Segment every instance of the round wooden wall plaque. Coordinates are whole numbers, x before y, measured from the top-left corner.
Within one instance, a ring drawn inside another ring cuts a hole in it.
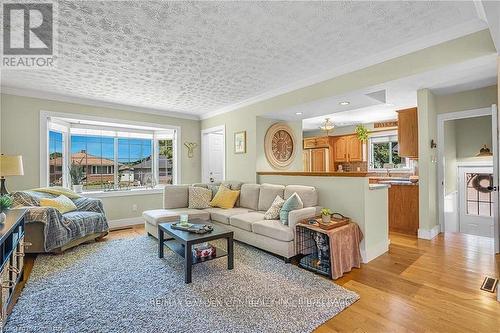
[[[267,160],[275,169],[284,169],[293,162],[297,147],[296,144],[292,129],[284,123],[278,123],[271,126],[267,131],[265,136],[264,147]]]

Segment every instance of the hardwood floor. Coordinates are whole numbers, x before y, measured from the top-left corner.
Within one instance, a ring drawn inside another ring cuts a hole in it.
[[[500,304],[496,300],[495,295],[479,289],[485,276],[499,277],[500,256],[494,257],[492,240],[460,234],[441,234],[431,241],[419,240],[413,237],[399,234],[390,233],[391,244],[389,252],[338,279],[336,283],[356,292],[361,296],[360,300],[318,328],[316,332],[482,332],[500,332]],[[144,227],[139,226],[111,232],[105,241],[133,237],[144,234]],[[34,259],[28,257],[26,265],[26,277],[30,273]]]

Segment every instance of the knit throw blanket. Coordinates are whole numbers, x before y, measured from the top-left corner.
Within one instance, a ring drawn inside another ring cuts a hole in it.
[[[44,224],[44,235],[45,239],[44,246],[47,252],[51,251],[65,245],[73,240],[95,233],[105,232],[109,229],[101,200],[92,198],[80,197],[72,200],[77,207],[77,210],[63,214],[60,213],[57,209],[49,207],[40,207],[40,198],[53,198],[59,195],[49,193],[29,190],[31,191],[19,191],[12,194],[14,208],[27,208],[26,223],[30,223],[39,222]]]

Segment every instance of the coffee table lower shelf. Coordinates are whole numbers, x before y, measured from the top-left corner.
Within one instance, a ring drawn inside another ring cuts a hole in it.
[[[171,240],[165,240],[163,244],[169,248],[171,250],[175,252],[182,257],[185,258],[185,246],[174,239],[169,239]],[[222,249],[218,247],[216,247],[216,255],[211,257],[203,258],[197,258],[193,257],[192,260],[192,264],[196,264],[205,262],[219,258],[224,257],[228,255],[228,253]]]

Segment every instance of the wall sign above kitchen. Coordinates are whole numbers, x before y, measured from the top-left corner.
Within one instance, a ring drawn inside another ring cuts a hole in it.
[[[383,128],[398,127],[398,122],[399,121],[396,120],[392,121],[378,122],[374,123],[374,128]]]

